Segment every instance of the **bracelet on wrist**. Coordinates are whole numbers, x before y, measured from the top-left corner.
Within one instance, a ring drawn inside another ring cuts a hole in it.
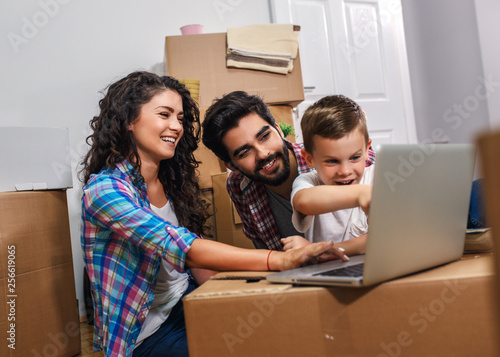
[[[274,250],[270,250],[267,257],[267,267],[268,271],[272,270],[270,268],[269,262],[269,258],[271,254],[273,251]]]

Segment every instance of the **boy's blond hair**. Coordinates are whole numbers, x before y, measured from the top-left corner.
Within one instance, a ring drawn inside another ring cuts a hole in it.
[[[363,135],[368,145],[369,138],[366,121],[366,115],[362,108],[354,101],[342,95],[333,95],[322,98],[312,105],[305,111],[301,121],[301,127],[305,150],[309,153],[312,153],[314,149],[314,143],[313,139],[314,135],[332,139],[339,139],[352,132],[356,129],[359,129]]]

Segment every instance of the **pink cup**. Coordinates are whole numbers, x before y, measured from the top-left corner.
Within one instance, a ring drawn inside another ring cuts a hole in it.
[[[203,30],[203,26],[198,24],[189,24],[191,25],[187,25],[183,26],[180,28],[182,35],[202,34]]]

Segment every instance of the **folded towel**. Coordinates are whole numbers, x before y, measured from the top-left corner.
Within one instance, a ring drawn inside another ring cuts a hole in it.
[[[232,53],[228,53],[226,59],[226,63],[227,67],[244,68],[271,72],[275,73],[286,74],[293,69],[293,60],[287,59],[288,60],[280,59],[273,57],[258,57],[246,56]]]
[[[293,67],[293,59],[296,58],[298,50],[298,39],[300,27],[290,24],[264,24],[232,28],[228,28],[227,35],[227,67],[245,68],[266,71],[277,73],[285,74],[292,71]]]

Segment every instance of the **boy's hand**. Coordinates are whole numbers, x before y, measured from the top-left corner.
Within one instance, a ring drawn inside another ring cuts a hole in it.
[[[372,194],[372,186],[370,185],[360,185],[361,190],[358,197],[358,204],[366,215],[368,216],[369,211],[371,202]]]
[[[283,245],[283,250],[286,251],[297,249],[304,247],[310,244],[311,244],[308,240],[300,236],[296,235],[295,236],[291,236],[284,238],[280,239]]]

